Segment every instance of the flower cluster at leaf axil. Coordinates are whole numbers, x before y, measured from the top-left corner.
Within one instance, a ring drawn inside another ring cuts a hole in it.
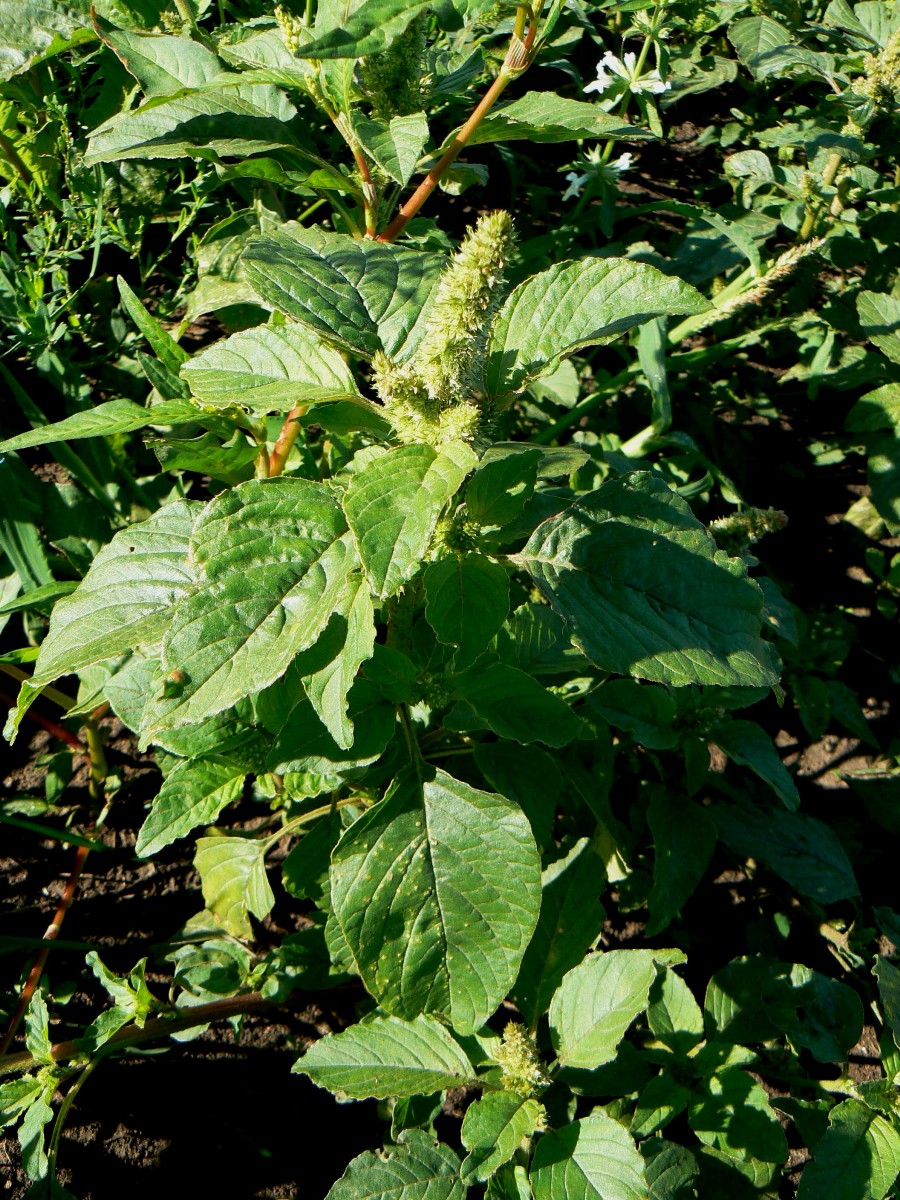
[[[513,228],[509,213],[498,211],[484,215],[468,233],[454,259],[442,276],[427,317],[424,335],[413,357],[402,365],[379,353],[373,360],[373,383],[400,440],[407,443],[424,442],[437,447],[454,440],[472,440],[479,432],[483,415],[477,396],[482,360],[492,321],[503,298],[504,271],[513,247]]]

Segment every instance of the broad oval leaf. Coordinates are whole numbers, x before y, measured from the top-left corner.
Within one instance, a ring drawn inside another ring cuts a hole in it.
[[[196,723],[263,689],[281,676],[298,653],[313,644],[324,629],[348,585],[356,560],[341,509],[332,491],[323,485],[297,479],[252,480],[215,497],[198,520],[190,548],[199,568],[198,587],[178,604],[163,644],[162,666],[172,679],[171,694],[145,711],[144,738],[158,728]]]
[[[263,920],[276,902],[266,875],[264,856],[266,841],[238,836],[211,836],[197,839],[194,863],[201,879],[202,892],[205,905],[227,931],[237,937],[250,940],[253,933],[248,914]]]
[[[694,287],[649,265],[628,259],[595,258],[559,263],[521,283],[506,300],[492,329],[484,381],[487,392],[494,397],[520,391],[536,378],[553,370],[560,360],[581,347],[609,340],[627,329],[664,314],[678,315],[705,312],[711,305]]]
[[[223,74],[224,67],[214,52],[196,40],[167,34],[149,33],[133,29],[116,29],[100,19],[98,25],[102,39],[113,51],[128,71],[137,81],[146,97],[170,95],[186,88],[193,90]]]
[[[351,372],[341,355],[303,326],[292,323],[278,327],[267,325],[239,332],[201,351],[184,365],[182,373],[199,403],[214,406],[240,405],[260,413],[288,409],[303,403],[361,399]]]
[[[150,813],[139,831],[135,851],[141,857],[149,856],[201,825],[211,824],[228,804],[239,798],[247,772],[243,766],[222,758],[183,760],[167,775],[159,792],[153,802]]]
[[[13,734],[27,708],[43,686],[61,676],[159,639],[170,623],[178,600],[186,595],[193,583],[193,566],[188,562],[189,539],[200,505],[179,500],[158,510],[153,516],[118,533],[97,555],[77,589],[54,606],[50,627],[39,654],[32,677],[21,688],[18,709],[12,714],[6,731]]]
[[[471,553],[443,558],[428,566],[423,576],[427,599],[426,618],[441,642],[457,646],[456,666],[462,668],[473,662],[499,630],[509,612],[509,579],[506,571],[495,561],[481,554]]]
[[[331,886],[333,906],[367,987],[387,1011],[406,1018],[429,1012],[444,1015],[459,1032],[470,1033],[478,1029],[508,993],[536,924],[540,902],[540,861],[528,821],[520,809],[504,797],[482,792],[440,771],[423,785],[410,776],[400,778],[386,797],[348,830],[332,855]]]
[[[655,952],[648,950],[616,950],[591,955],[565,975],[551,1002],[549,1016],[553,1043],[562,1066],[591,1070],[611,1060],[621,1039],[634,1019],[647,1008],[650,987],[656,975]]]
[[[460,1170],[461,1179],[468,1182],[482,1182],[490,1178],[497,1169],[510,1160],[523,1140],[544,1127],[546,1115],[542,1105],[534,1099],[507,1092],[488,1093],[467,1108],[461,1131],[462,1141],[469,1153]]]
[[[452,682],[453,691],[499,736],[526,744],[538,742],[557,748],[568,744],[585,730],[580,719],[560,696],[546,689],[533,676],[499,662],[486,667],[476,665]]]
[[[548,865],[542,873],[542,903],[538,925],[527,950],[512,994],[529,1027],[534,1029],[566,972],[578,964],[599,936],[606,914],[598,899],[606,884],[606,875],[602,861],[592,848],[588,838],[580,838],[567,855]]]
[[[377,597],[385,600],[418,572],[444,506],[456,492],[476,461],[475,454],[464,442],[449,443],[439,452],[427,445],[410,445],[397,448],[373,460],[351,479],[344,501],[344,509],[359,550],[359,555]]]
[[[137,429],[148,429],[157,425],[178,425],[200,419],[202,415],[196,405],[187,400],[164,400],[147,408],[130,400],[110,400],[47,426],[41,425],[0,442],[0,452],[11,450],[24,450],[30,446],[46,446],[54,442],[68,442],[75,438],[110,437],[116,433],[131,433]]]
[[[421,315],[436,285],[444,260],[439,256],[311,229],[254,238],[241,256],[246,277],[263,300],[333,344],[368,359],[381,349],[396,358],[412,351],[411,333],[421,328]]]
[[[599,105],[564,97],[549,91],[527,93],[516,100],[492,111],[479,124],[469,140],[470,145],[516,140],[526,140],[534,142],[559,142],[587,138],[595,139],[602,138],[635,140],[652,138],[651,133],[603,110]]]
[[[624,1127],[600,1110],[594,1110],[585,1118],[544,1135],[539,1142],[533,1159],[530,1176],[535,1200],[645,1200],[648,1194],[644,1179],[644,1162],[630,1135]]]
[[[605,484],[539,525],[516,561],[528,571],[570,629],[573,642],[601,669],[679,686],[689,684],[771,686],[778,680],[772,648],[760,638],[763,593],[747,575],[744,563],[717,550],[713,540],[682,499],[650,472],[640,472]]]
[[[329,1034],[313,1044],[295,1065],[292,1071],[307,1075],[319,1085],[357,1099],[420,1095],[455,1087],[463,1087],[473,1082],[475,1070],[465,1053],[445,1028],[433,1017],[420,1015],[411,1020],[378,1015],[358,1023],[339,1033]]]
[[[900,1170],[900,1136],[894,1124],[857,1099],[848,1099],[836,1106],[829,1115],[829,1127],[815,1146],[813,1160],[804,1170],[797,1193],[798,1200],[818,1200],[825,1195],[831,1200],[881,1200],[890,1190]]]
[[[341,1179],[337,1181],[328,1193],[326,1200],[464,1200],[467,1188],[459,1179],[459,1160],[451,1148],[435,1140],[422,1130],[410,1129],[399,1133],[397,1146],[391,1148],[383,1155],[368,1151],[352,1160]]]
[[[133,158],[160,159],[207,156],[212,152],[224,157],[241,157],[283,147],[298,148],[288,124],[297,112],[284,94],[268,84],[241,84],[227,89],[197,91],[168,100],[150,100],[138,109],[118,113],[101,125],[92,133],[84,159],[86,165]]]

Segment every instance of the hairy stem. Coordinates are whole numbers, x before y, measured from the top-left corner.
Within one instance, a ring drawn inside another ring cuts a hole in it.
[[[300,420],[308,410],[309,405],[297,405],[289,411],[268,461],[268,474],[270,478],[280,475],[283,470],[290,452],[298,436],[300,429]]]
[[[53,942],[58,935],[75,893],[79,879],[90,851],[87,846],[78,846],[73,866],[52,921],[43,935],[43,944],[37,955],[21,992],[18,1003],[5,1033],[0,1043],[0,1055],[5,1054],[17,1031],[40,980]]]
[[[419,210],[435,189],[444,174],[465,147],[481,122],[496,102],[510,81],[518,76],[530,65],[537,29],[537,21],[533,19],[524,40],[514,31],[508,52],[500,71],[489,88],[438,162],[429,172],[413,194],[378,238],[382,242],[393,242]],[[519,8],[516,29],[519,23],[519,14],[527,14],[527,9]]]
[[[798,235],[798,240],[802,242],[808,241],[812,237],[819,211],[819,206],[814,200],[807,204],[805,216]],[[826,163],[821,182],[823,188],[832,186],[843,161],[840,152],[834,151]]]
[[[41,694],[54,702],[60,707],[67,711],[75,705],[75,700],[61,692],[52,686],[48,685],[42,689]],[[14,664],[0,663],[0,671],[21,682],[28,681],[31,677],[23,670]]]
[[[178,1010],[150,1019],[140,1028],[132,1024],[117,1031],[103,1046],[102,1053],[104,1057],[113,1051],[167,1037],[171,1034],[212,1022],[277,1006],[275,1001],[256,993],[249,993]],[[0,1075],[33,1070],[41,1065],[30,1053],[24,1052],[0,1057]],[[84,1053],[77,1039],[54,1045],[49,1053],[55,1062],[66,1062]]]

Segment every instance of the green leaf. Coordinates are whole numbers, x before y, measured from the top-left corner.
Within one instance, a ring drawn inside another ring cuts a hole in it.
[[[764,1042],[777,1036],[778,1029],[764,1001],[772,986],[778,986],[786,973],[780,964],[761,957],[755,956],[734,960],[715,974],[708,985],[704,1002],[707,1037],[733,1044]]]
[[[95,35],[90,27],[90,16],[86,5],[81,3],[66,3],[62,0],[0,0],[0,28],[2,35],[0,50],[0,80],[5,81],[27,70],[34,65],[69,48],[94,39]]]
[[[645,1138],[657,1132],[687,1108],[690,1096],[689,1089],[676,1081],[668,1071],[663,1071],[652,1079],[643,1089],[638,1099],[630,1127],[632,1134],[641,1138]]]
[[[657,316],[702,313],[711,305],[690,285],[651,266],[628,259],[590,258],[557,264],[520,284],[505,301],[492,328],[484,383],[489,395],[499,397],[522,390],[537,378],[554,370],[561,360],[583,346],[610,341],[620,333]]]
[[[481,121],[468,141],[470,145],[517,140],[526,140],[541,143],[553,143],[586,138],[597,139],[601,138],[634,140],[652,138],[652,134],[617,117],[607,113],[598,105],[563,97],[553,92],[529,92],[518,99],[493,111]]]
[[[538,1144],[531,1167],[531,1179],[535,1200],[626,1200],[647,1200],[643,1160],[627,1130],[600,1109],[596,1109],[586,1117],[544,1135]]]
[[[482,792],[440,771],[422,786],[410,777],[400,778],[384,799],[350,827],[332,856],[331,888],[334,909],[367,987],[386,1010],[407,1019],[427,1011],[445,1016],[462,1033],[475,1032],[494,1011],[515,979],[525,950],[536,925],[540,900],[540,863],[528,823],[522,811],[504,797]]]
[[[37,1180],[45,1179],[48,1169],[48,1159],[44,1144],[44,1129],[55,1116],[49,1102],[56,1088],[45,1086],[43,1092],[34,1099],[25,1112],[18,1130],[18,1139],[20,1146],[23,1168],[30,1179]]]
[[[57,602],[30,681],[22,687],[14,728],[40,688],[61,676],[109,658],[140,645],[156,642],[168,626],[176,600],[187,593],[193,582],[188,561],[189,537],[199,506],[193,502],[177,501],[158,510],[153,516],[116,534],[107,546],[100,550],[77,590]]]
[[[461,16],[475,17],[489,6],[486,0],[375,0],[323,0],[318,7],[315,24],[316,39],[300,47],[298,57],[329,59],[355,58],[381,54],[398,37],[403,34],[414,19],[424,13],[435,16],[440,28],[457,29],[461,23]]]
[[[843,847],[835,832],[823,822],[805,814],[766,810],[719,803],[706,810],[715,822],[721,838],[735,853],[760,860],[800,893],[824,904],[852,898],[860,894],[853,868]]]
[[[858,1100],[848,1099],[836,1106],[829,1115],[829,1128],[815,1147],[813,1160],[804,1170],[797,1193],[797,1200],[818,1200],[825,1195],[830,1200],[880,1200],[888,1194],[900,1170],[900,1134],[893,1124]]]
[[[76,589],[78,583],[73,580],[45,584],[30,590],[25,594],[0,605],[0,616],[19,611],[33,610],[42,612],[50,609],[57,600],[69,594]]]
[[[27,1050],[38,1063],[49,1065],[53,1063],[52,1046],[49,1034],[49,1016],[46,1000],[46,993],[43,987],[38,987],[33,992],[24,1017],[25,1035],[25,1042]]]
[[[649,749],[670,749],[678,742],[674,726],[676,712],[674,700],[666,690],[658,686],[641,685],[637,681],[623,678],[606,680],[588,696],[588,703],[609,723],[632,734],[637,741]]]
[[[376,634],[373,604],[368,584],[361,576],[356,578],[338,604],[325,636],[336,637],[339,650],[329,661],[311,673],[302,675],[304,689],[318,716],[341,749],[348,750],[353,744],[353,723],[348,714],[348,695],[361,665],[372,656]]]
[[[326,1200],[464,1200],[467,1188],[459,1179],[459,1159],[448,1146],[434,1141],[433,1137],[421,1130],[410,1129],[400,1132],[397,1146],[389,1148],[384,1155],[368,1151],[351,1161],[343,1176],[329,1191]]]
[[[864,1020],[863,1008],[858,994],[848,986],[799,964],[794,964],[784,987],[775,989],[771,998],[765,997],[770,1014],[782,1030],[786,1032],[794,1046],[806,1049],[821,1063],[843,1063],[862,1035]]]
[[[439,256],[318,230],[302,230],[290,235],[282,233],[252,239],[241,257],[247,279],[264,301],[340,348],[370,360],[379,349],[394,357],[405,357],[413,347],[413,333],[420,337],[422,313],[438,281],[444,260]]]
[[[149,856],[200,826],[212,824],[225,807],[240,797],[247,771],[226,758],[202,758],[180,761],[166,777],[160,790],[153,802],[150,813],[139,831],[135,851],[141,857]]]
[[[773,50],[790,45],[792,39],[790,30],[770,17],[761,15],[750,17],[732,22],[728,28],[728,36],[740,60],[752,70],[760,57]]]
[[[327,1035],[312,1045],[293,1067],[294,1072],[308,1075],[316,1084],[357,1099],[425,1095],[438,1090],[467,1086],[474,1081],[475,1071],[467,1056],[445,1028],[433,1017],[420,1015],[411,1020],[403,1020],[393,1016],[374,1015],[339,1033]]]
[[[264,325],[237,333],[214,344],[191,358],[182,369],[182,376],[188,383],[194,396],[201,404],[220,407],[239,405],[259,413],[287,410],[299,404],[360,399],[359,392],[350,370],[342,356],[304,326],[292,323],[280,326]]]
[[[329,884],[328,877],[331,854],[342,832],[339,810],[334,810],[320,820],[307,831],[286,857],[282,866],[283,880],[286,892],[298,899],[312,899],[318,907],[323,908],[323,899],[329,895]]]
[[[647,1012],[649,1025],[656,1038],[676,1053],[686,1055],[703,1039],[704,1031],[703,1014],[691,991],[681,978],[670,968],[658,977],[651,989],[649,1006]]]
[[[777,680],[772,651],[761,638],[762,595],[741,560],[728,558],[694,517],[686,503],[653,474],[640,472],[605,484],[539,525],[523,551],[511,558],[527,570],[569,626],[572,639],[599,668],[679,686],[690,684],[770,686]]]
[[[377,599],[387,599],[419,571],[441,513],[476,462],[475,455],[466,444],[459,442],[447,445],[439,452],[426,445],[409,445],[396,448],[377,458],[352,477],[344,501],[344,508],[363,563]]]
[[[125,309],[165,369],[176,377],[180,367],[188,358],[187,352],[178,344],[149,311],[123,278],[119,277],[117,281],[122,304]]]
[[[565,975],[551,1002],[549,1014],[553,1044],[562,1066],[590,1070],[613,1059],[618,1045],[633,1020],[647,1008],[650,987],[656,975],[655,952],[647,950],[616,950],[592,954]]]
[[[878,957],[872,969],[877,980],[881,1003],[883,1020],[890,1031],[896,1045],[900,1048],[900,970],[883,957]]]
[[[429,135],[427,119],[423,112],[393,117],[388,124],[375,121],[355,111],[353,115],[353,130],[360,140],[364,148],[388,176],[401,186],[405,186],[411,177],[422,154]]]
[[[84,159],[85,165],[130,159],[169,159],[187,157],[241,157],[281,148],[298,149],[298,144],[288,125],[297,111],[283,94],[269,84],[240,84],[235,87],[198,91],[171,99],[151,99],[137,109],[118,113],[92,132]]]
[[[749,768],[772,788],[787,808],[793,811],[799,807],[800,799],[792,776],[788,773],[771,739],[757,723],[743,720],[730,720],[716,726],[710,731],[709,738],[734,761]]]
[[[513,742],[499,740],[493,742],[479,741],[474,753],[476,763],[492,789],[512,800],[522,808],[529,820],[539,849],[543,850],[550,840],[554,821],[563,783],[562,774],[553,757],[535,745],[526,746]]]
[[[248,913],[261,920],[267,916],[276,901],[266,875],[264,856],[267,841],[239,836],[217,836],[198,838],[194,862],[201,879],[202,894],[206,907],[230,934],[249,941],[253,935]]]
[[[103,403],[57,422],[40,426],[0,442],[0,452],[4,453],[37,446],[69,441],[75,439],[119,434],[156,426],[170,426],[198,420],[203,416],[194,404],[186,400],[168,400],[146,407],[124,399]]]
[[[654,844],[653,884],[647,901],[650,915],[647,927],[649,937],[659,933],[669,925],[700,882],[712,856],[716,841],[716,827],[700,806],[680,796],[673,790],[655,792],[648,809],[647,817]]]
[[[606,879],[603,864],[586,837],[576,842],[568,853],[546,867],[542,874],[542,900],[538,924],[524,957],[512,995],[527,1024],[534,1029],[540,1016],[547,1010],[553,995],[566,973],[580,962],[599,936],[606,915],[598,897],[605,887]]]
[[[506,664],[498,663],[485,667],[474,666],[465,674],[452,679],[453,691],[499,736],[527,744],[538,741],[556,748],[566,745],[585,731],[581,721],[561,697],[546,689],[530,675]]]
[[[481,554],[470,553],[457,556],[451,555],[429,565],[426,569],[423,580],[427,596],[426,617],[440,642],[458,647],[455,663],[459,669],[470,665],[487,647],[502,625],[509,611],[509,579],[506,571],[495,561]]]
[[[716,1072],[702,1082],[700,1090],[693,1095],[688,1112],[689,1125],[700,1140],[738,1159],[750,1157],[766,1162],[783,1163],[788,1155],[787,1143],[776,1113],[771,1109],[765,1090],[742,1067],[728,1067]]]
[[[493,457],[489,449],[480,462],[467,487],[465,495],[467,514],[483,528],[491,529],[503,527],[518,516],[533,493],[541,460],[541,450],[537,447],[523,447],[523,452]]]
[[[251,480],[219,495],[206,508],[194,527],[190,553],[199,570],[198,587],[177,604],[163,644],[162,671],[177,674],[172,693],[145,715],[144,738],[158,729],[200,722],[276,681],[298,653],[315,643],[347,589],[356,560],[337,499],[329,487],[303,480],[278,478],[270,480]]]
[[[113,51],[128,71],[137,81],[146,97],[170,95],[183,89],[195,89],[223,74],[224,68],[216,54],[198,41],[179,36],[115,28],[102,20],[98,22],[102,39]]]
[[[522,1141],[544,1126],[545,1114],[543,1107],[537,1100],[505,1092],[488,1094],[470,1105],[466,1112],[461,1131],[462,1143],[469,1152],[460,1169],[460,1177],[465,1182],[484,1182],[500,1167],[511,1159]]]

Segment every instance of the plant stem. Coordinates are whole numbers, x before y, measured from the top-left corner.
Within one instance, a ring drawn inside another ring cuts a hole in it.
[[[343,807],[354,804],[359,804],[360,800],[356,795],[339,800],[332,799],[329,804],[310,811],[290,820],[266,840],[266,850],[295,829],[320,817],[326,816]]]
[[[77,752],[82,754],[86,752],[86,748],[77,736],[56,722],[44,717],[30,709],[27,714],[30,719]],[[0,701],[12,709],[16,709],[16,700],[4,693],[0,693]]]
[[[810,202],[807,207],[804,219],[797,239],[802,242],[808,241],[812,236],[815,227],[820,205]],[[843,161],[840,153],[836,151],[831,154],[826,164],[821,182],[823,188],[832,186]]]
[[[277,1006],[275,1001],[258,993],[248,993],[188,1008],[181,1008],[148,1020],[141,1029],[134,1025],[126,1026],[116,1032],[103,1046],[103,1056],[114,1050],[166,1037],[171,1034],[212,1022]],[[0,1075],[30,1071],[40,1065],[29,1052],[22,1052],[0,1058]],[[84,1053],[77,1039],[57,1044],[51,1048],[50,1054],[55,1062],[68,1061]]]
[[[50,1179],[55,1179],[59,1145],[67,1117],[80,1091],[102,1060],[100,1055],[87,1065],[66,1093],[55,1119],[48,1149],[48,1175]]]
[[[41,694],[54,702],[66,711],[75,706],[75,700],[59,691],[55,687],[48,685],[42,689]],[[30,680],[28,673],[13,664],[0,663],[0,671],[21,682]]]
[[[517,10],[516,25],[506,57],[499,73],[468,119],[455,136],[449,147],[387,227],[377,238],[382,242],[393,242],[409,222],[418,212],[437,186],[442,176],[460,154],[483,119],[496,102],[510,81],[522,73],[530,65],[532,52],[537,31],[537,20],[533,19],[524,40],[516,32],[522,19],[522,25],[527,11],[523,6]]]
[[[364,217],[366,230],[365,237],[371,240],[375,238],[377,233],[377,195],[373,184],[369,166],[362,148],[358,145],[352,145],[352,150],[362,182]]]
[[[282,473],[290,452],[298,436],[300,429],[300,420],[308,410],[309,405],[297,405],[289,411],[268,461],[268,474],[270,478],[276,477]]]
[[[52,921],[43,935],[43,944],[37,955],[21,992],[16,1009],[0,1044],[0,1055],[5,1054],[30,1003],[31,998],[39,983],[52,943],[57,937],[74,896],[81,873],[90,851],[89,847],[79,846],[76,852],[75,861]]]

